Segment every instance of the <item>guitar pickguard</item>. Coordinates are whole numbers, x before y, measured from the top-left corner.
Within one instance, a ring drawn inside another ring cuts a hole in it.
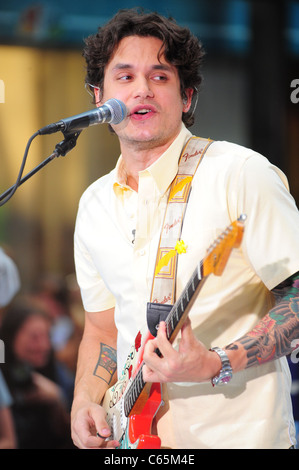
[[[126,417],[125,406],[125,398],[138,372],[142,363],[144,346],[149,336],[148,334],[143,336],[139,331],[135,338],[135,342],[131,349],[118,382],[107,391],[102,404],[107,413],[106,419],[111,431],[110,439],[118,440],[120,444],[119,449],[137,449],[160,448],[160,439],[156,436],[151,436],[152,421],[158,410],[163,403],[160,384],[152,384],[144,395],[140,397],[138,414],[131,414]],[[144,339],[144,343],[142,345],[142,339]]]
[[[120,400],[123,395],[126,388],[132,376],[133,372],[136,367],[138,360],[138,354],[139,354],[142,342],[143,334],[139,331],[135,339],[134,345],[132,345],[131,349],[128,355],[121,374],[116,384],[111,387],[108,391],[110,396],[110,399],[108,405],[110,409]]]

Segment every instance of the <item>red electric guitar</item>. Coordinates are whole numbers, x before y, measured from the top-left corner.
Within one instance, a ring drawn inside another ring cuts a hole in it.
[[[154,337],[148,330],[142,339],[140,331],[136,337],[135,342],[129,355],[121,377],[116,384],[107,391],[102,404],[107,413],[107,422],[111,429],[110,439],[119,440],[121,449],[159,449],[161,445],[160,437],[151,434],[152,422],[158,410],[163,403],[160,383],[144,383],[142,374],[143,362],[143,352],[146,342]],[[241,215],[238,219],[229,226],[214,242],[207,251],[206,257],[199,263],[185,288],[176,302],[171,308],[166,319],[166,330],[169,341],[173,342],[184,322],[195,299],[208,276],[212,273],[218,276],[222,274],[233,248],[239,247],[243,238],[245,215]]]

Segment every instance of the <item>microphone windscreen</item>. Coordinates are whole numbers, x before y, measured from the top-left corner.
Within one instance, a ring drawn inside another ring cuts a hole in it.
[[[124,120],[127,115],[127,109],[125,105],[122,101],[113,98],[108,100],[105,104],[105,105],[109,107],[111,114],[111,118],[110,123],[114,124],[118,124]]]

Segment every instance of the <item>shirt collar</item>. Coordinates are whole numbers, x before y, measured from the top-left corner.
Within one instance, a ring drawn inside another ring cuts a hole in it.
[[[152,164],[147,168],[139,173],[140,178],[149,174],[153,178],[160,193],[163,194],[167,189],[176,175],[178,170],[178,162],[180,154],[185,144],[192,134],[186,128],[183,122],[180,132],[176,138],[164,153]],[[126,174],[123,160],[121,154],[115,167],[115,176],[114,189],[116,193],[131,189],[126,183]]]

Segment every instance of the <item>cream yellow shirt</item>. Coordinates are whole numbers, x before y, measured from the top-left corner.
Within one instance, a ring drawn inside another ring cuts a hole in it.
[[[216,346],[223,347],[249,331],[273,304],[271,289],[299,269],[299,215],[293,199],[289,194],[286,177],[265,158],[249,149],[231,143],[218,141],[211,144],[195,175],[183,227],[182,238],[187,246],[187,252],[179,256],[177,279],[177,295],[184,288],[196,265],[205,255],[207,247],[225,228],[243,212],[247,215],[245,234],[240,249],[234,250],[221,277],[210,276],[190,312],[191,322],[196,335],[207,347]],[[146,326],[146,305],[149,301],[156,254],[169,186],[177,171],[177,163],[181,150],[191,134],[183,125],[180,134],[164,154],[151,166],[139,174],[139,188],[137,193],[127,186],[121,156],[114,170],[91,185],[82,196],[79,207],[75,233],[75,264],[84,306],[88,312],[97,312],[115,306],[115,319],[118,330],[118,365],[120,373],[136,334]],[[158,422],[158,430],[164,446],[183,448],[287,448],[295,442],[290,395],[290,377],[286,358],[236,373],[231,382],[223,388],[212,387],[210,383],[200,384],[168,384],[169,409],[165,414],[162,407]]]

